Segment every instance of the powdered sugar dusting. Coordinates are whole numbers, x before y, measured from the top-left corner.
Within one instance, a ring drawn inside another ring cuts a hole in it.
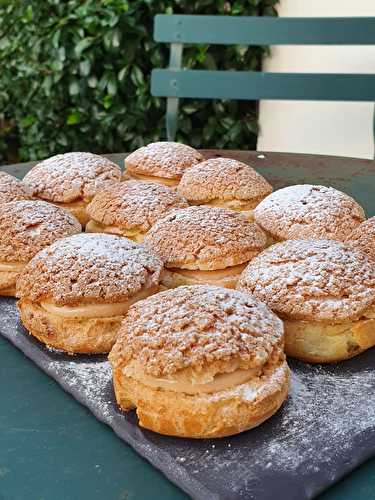
[[[20,297],[26,297],[31,300],[38,300],[42,297],[52,297],[57,305],[74,304],[83,300],[101,302],[121,302],[141,290],[158,285],[163,266],[161,260],[141,246],[127,239],[107,234],[83,233],[59,240],[35,256],[25,268],[18,283],[18,293]]]
[[[198,151],[191,147],[180,143],[172,142],[156,142],[140,148],[126,157],[125,162],[126,172],[152,176],[156,176],[173,179],[179,179],[186,169],[205,159]]]
[[[110,182],[120,181],[121,175],[121,170],[116,164],[104,157],[90,153],[82,152],[73,152],[56,155],[41,162],[34,166],[24,177],[24,182],[30,186],[35,196],[51,201],[68,203],[76,200],[83,199],[92,198],[96,191]]]
[[[269,499],[272,492],[283,491],[285,497],[303,499],[312,498],[324,487],[332,483],[370,455],[375,452],[375,408],[374,373],[375,365],[374,350],[339,365],[317,366],[291,361],[293,374],[290,394],[283,408],[272,418],[257,428],[237,436],[216,440],[193,440],[170,438],[139,429],[133,412],[122,413],[117,409],[111,387],[111,374],[109,364],[103,358],[69,357],[45,350],[17,325],[17,312],[12,299],[0,299],[0,332],[64,385],[65,389],[77,397],[102,420],[110,425],[124,439],[196,498],[210,500],[221,498],[263,500]]]
[[[345,240],[353,229],[365,220],[365,215],[361,206],[352,198],[346,194],[331,187],[319,186],[306,184],[290,186],[276,191],[265,198],[254,210],[254,216],[257,223],[277,240],[313,238],[327,238],[337,240]]]
[[[368,257],[348,244],[330,240],[298,240],[280,243],[270,247],[253,259],[243,273],[239,281],[238,288],[252,293],[269,306],[274,311],[296,319],[325,320],[341,320],[358,318],[369,307],[375,303],[375,269]]]

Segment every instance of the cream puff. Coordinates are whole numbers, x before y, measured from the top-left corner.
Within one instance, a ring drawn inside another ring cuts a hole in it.
[[[364,252],[373,260],[375,260],[375,217],[372,217],[362,223],[353,230],[350,234],[347,239],[348,242],[352,242],[355,246]]]
[[[188,208],[172,211],[152,227],[144,239],[144,244],[158,255],[164,262],[166,270],[162,280],[162,285],[166,288],[172,288],[182,285],[209,284],[234,288],[241,273],[251,259],[264,249],[266,245],[266,237],[262,230],[255,224],[250,222],[239,213],[225,208],[201,206],[192,206]]]
[[[331,240],[294,240],[273,245],[252,260],[241,276],[237,289],[253,294],[284,320],[286,354],[304,361],[316,363],[336,362],[353,357],[375,345],[375,267],[368,257],[350,244]]]
[[[24,200],[31,200],[32,198],[31,191],[28,186],[21,181],[15,177],[5,172],[0,172],[0,204],[9,202],[13,201]]]
[[[172,142],[156,142],[140,148],[126,157],[125,162],[125,179],[131,178],[143,181],[161,184],[171,187],[177,186],[185,170],[205,159],[198,151],[191,147],[180,143]]]
[[[116,399],[121,409],[127,411],[135,408],[140,426],[162,434],[190,438],[215,438],[236,434],[257,426],[277,412],[287,396],[289,384],[289,371],[283,350],[283,323],[262,303],[248,294],[212,286],[187,286],[162,292],[132,306],[122,324],[117,341],[109,355],[112,368]]]
[[[33,195],[68,210],[85,226],[89,218],[86,212],[86,207],[98,190],[109,183],[121,180],[121,171],[118,165],[104,157],[95,154],[82,152],[71,152],[54,156],[43,161],[34,166],[23,179],[32,189]]]
[[[152,294],[158,290],[160,276],[163,268],[162,261],[142,247],[127,239],[107,234],[90,234],[85,233],[59,240],[36,255],[23,270],[17,283],[18,306],[22,322],[29,333],[48,346],[71,353],[108,353],[116,339],[118,329],[123,318],[131,304]]]
[[[91,219],[86,226],[86,232],[104,232],[124,236],[137,242],[142,242],[149,229],[161,218],[167,214],[171,209],[186,208],[188,204],[185,199],[169,188],[163,185],[134,181],[128,181],[112,185],[99,191],[88,206],[87,211]]]
[[[197,205],[206,205],[223,207],[241,212],[251,219],[253,218],[253,209],[268,195],[273,191],[272,186],[258,173],[254,169],[242,162],[228,158],[215,158],[201,162],[187,170],[183,174],[177,189],[180,194],[185,197],[190,204]]]
[[[355,200],[346,194],[331,187],[305,184],[290,186],[276,191],[265,198],[254,210],[254,218],[256,223],[261,226],[268,235],[271,241],[276,242],[298,239],[330,239],[344,241],[353,229],[363,222],[365,218],[364,210]]]
[[[25,266],[38,252],[57,240],[81,232],[81,224],[68,212],[47,202],[37,201],[21,200],[0,204],[0,295],[15,296],[15,287],[17,279]]]

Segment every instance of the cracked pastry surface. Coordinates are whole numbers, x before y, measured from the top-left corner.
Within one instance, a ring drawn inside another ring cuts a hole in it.
[[[136,175],[173,180],[177,183],[185,170],[199,162],[205,159],[198,151],[191,147],[180,143],[164,141],[152,143],[138,149],[126,157],[125,162],[126,173],[131,175]]]
[[[238,284],[239,289],[253,294],[268,305],[272,310],[285,320],[286,350],[287,354],[309,361],[318,362],[338,361],[356,355],[375,344],[375,269],[368,257],[350,244],[331,240],[291,240],[271,246],[253,260],[242,273]]]
[[[289,374],[283,351],[283,323],[262,303],[248,294],[213,286],[184,286],[157,294],[131,307],[121,327],[118,339],[109,356],[113,369],[116,395],[119,405],[126,410],[136,407],[141,425],[154,431],[172,435],[192,437],[217,437],[241,432],[262,422],[279,408],[287,394]]]
[[[266,196],[272,192],[272,187],[262,176],[249,166],[239,161],[228,158],[214,158],[199,163],[184,172],[178,186],[177,191],[191,203],[196,204],[209,204],[220,206],[226,206],[235,210],[249,210],[254,208]]]
[[[125,238],[106,234],[90,234],[84,233],[60,240],[38,253],[24,269],[17,283],[17,295],[20,299],[18,305],[23,323],[32,334],[48,345],[71,352],[108,352],[115,340],[118,328],[125,313],[133,302],[144,298],[157,291],[163,267],[162,261],[142,247]]]
[[[371,259],[375,260],[375,217],[371,217],[362,223],[351,232],[347,238],[347,242],[352,242],[355,246],[367,254]]]
[[[133,181],[128,181],[112,185],[99,191],[88,206],[87,211],[89,215],[96,224],[95,225],[90,221],[86,229],[95,232],[115,232],[139,241],[155,223],[172,209],[186,208],[188,204],[185,199],[164,185]]]
[[[353,229],[365,220],[365,215],[361,206],[352,198],[346,194],[331,187],[306,184],[291,186],[278,190],[266,197],[254,210],[255,221],[276,241],[280,241],[292,239],[300,239],[317,238],[344,241]]]
[[[0,172],[0,204],[9,202],[13,201],[24,200],[32,200],[31,191],[27,185],[20,180],[13,176],[5,172]]]
[[[121,171],[118,165],[104,157],[95,154],[84,152],[70,152],[72,153],[59,154],[42,161],[33,167],[25,176],[24,180],[33,190],[33,194],[38,197],[52,202],[69,203],[79,200],[83,200],[87,201],[91,199],[97,190],[104,186],[109,182],[119,181],[121,178]]]
[[[41,250],[60,238],[81,232],[81,225],[69,212],[43,201],[20,200],[11,202],[0,204],[0,295],[15,295],[15,283],[26,264]]]
[[[211,283],[233,288],[241,271],[238,266],[248,262],[266,246],[266,236],[259,227],[245,219],[241,214],[225,208],[198,206],[192,206],[188,208],[172,211],[152,227],[144,239],[144,244],[158,255],[163,261],[167,270],[163,282],[168,288],[185,284]]]

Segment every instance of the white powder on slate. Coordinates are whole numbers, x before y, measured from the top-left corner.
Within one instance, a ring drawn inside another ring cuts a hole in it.
[[[344,454],[350,457],[354,448],[353,439],[364,431],[368,436],[375,428],[375,376],[368,360],[368,368],[348,369],[337,369],[329,367],[297,364],[293,373],[290,393],[284,408],[274,417],[257,430],[222,440],[194,441],[165,438],[138,429],[136,433],[139,451],[150,457],[162,457],[178,477],[186,483],[193,479],[196,487],[203,485],[213,489],[217,483],[218,488],[235,497],[256,498],[258,491],[263,488],[262,477],[267,470],[271,477],[288,476],[288,481],[293,481],[291,475],[306,477],[318,472],[333,481],[339,472],[335,466],[338,458]],[[111,382],[111,369],[108,361],[88,358],[72,357],[67,360],[65,356],[60,359],[58,353],[43,351],[50,357],[47,368],[49,372],[73,390],[79,390],[88,405],[110,425],[121,425],[133,427],[132,420],[116,411],[110,388]],[[0,331],[13,342],[19,342],[16,337],[23,334],[14,327],[19,315],[11,301],[1,302]],[[308,490],[313,483],[310,478]]]

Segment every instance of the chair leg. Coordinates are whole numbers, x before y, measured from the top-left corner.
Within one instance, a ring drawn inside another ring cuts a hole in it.
[[[174,141],[176,136],[178,125],[178,116],[179,98],[172,97],[167,98],[166,122],[167,140],[170,141]]]

